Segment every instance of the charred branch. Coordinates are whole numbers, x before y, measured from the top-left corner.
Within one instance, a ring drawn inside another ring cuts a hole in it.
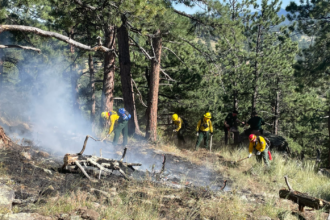
[[[0,49],[13,48],[23,49],[28,50],[37,51],[35,52],[41,53],[41,50],[37,48],[25,46],[15,45],[0,45]]]
[[[224,180],[224,185],[221,187],[220,191],[223,191],[226,186],[227,182],[227,180]]]
[[[89,137],[97,141],[101,141],[87,135],[84,143],[83,148],[80,153],[76,154],[66,154],[63,159],[64,163],[62,170],[70,171],[80,169],[83,174],[91,181],[95,181],[95,179],[91,178],[85,170],[93,169],[99,169],[98,178],[100,179],[103,170],[110,175],[115,170],[119,171],[125,178],[129,180],[129,176],[123,171],[129,168],[134,171],[133,166],[142,166],[138,163],[130,163],[122,162],[126,154],[127,148],[125,148],[121,160],[116,160],[99,157],[87,155],[82,155],[86,147],[87,142]],[[83,163],[84,167],[81,165]]]

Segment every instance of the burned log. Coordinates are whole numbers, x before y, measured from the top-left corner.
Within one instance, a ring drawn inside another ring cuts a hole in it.
[[[290,200],[299,205],[299,211],[303,211],[304,207],[307,206],[318,210],[320,209],[329,210],[330,208],[330,203],[324,200],[320,199],[310,196],[305,193],[302,193],[298,191],[291,191],[283,188],[279,192],[280,199],[281,198]]]
[[[303,212],[304,211],[304,207],[306,206],[319,210],[321,209],[325,211],[330,210],[330,202],[317,198],[308,195],[308,194],[293,190],[292,189],[290,185],[286,176],[285,175],[285,180],[288,186],[289,190],[288,190],[284,188],[280,190],[279,191],[279,197],[281,198],[290,200],[299,205],[299,211]]]
[[[63,159],[64,163],[62,167],[62,171],[68,171],[80,169],[81,171],[89,180],[94,181],[88,174],[86,170],[94,169],[95,168],[99,170],[98,178],[100,179],[102,171],[111,175],[114,170],[119,171],[126,179],[130,179],[129,178],[125,171],[127,171],[129,167],[132,171],[136,170],[132,166],[140,166],[143,164],[136,163],[132,163],[122,162],[126,154],[127,148],[125,148],[122,158],[119,160],[109,159],[101,157],[94,156],[88,155],[83,155],[89,137],[93,138],[87,135],[82,149],[80,153],[76,154],[66,154]],[[99,140],[92,138],[97,141]]]

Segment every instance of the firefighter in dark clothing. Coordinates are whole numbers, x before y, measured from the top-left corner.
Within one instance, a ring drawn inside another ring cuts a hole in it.
[[[225,144],[228,144],[229,135],[229,131],[234,132],[234,133],[235,135],[239,135],[235,133],[238,133],[237,123],[241,123],[244,124],[244,122],[240,122],[237,118],[238,113],[235,109],[233,112],[228,114],[225,119],[224,124],[225,140]]]
[[[259,117],[257,112],[252,112],[252,117],[248,120],[247,125],[248,125],[251,127],[245,130],[245,135],[249,136],[250,134],[261,135],[263,134],[263,129],[260,127],[265,124],[265,123],[261,117]]]

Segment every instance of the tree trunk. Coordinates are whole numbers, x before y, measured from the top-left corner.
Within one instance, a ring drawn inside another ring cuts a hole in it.
[[[102,105],[102,111],[111,111],[113,108],[113,99],[114,85],[115,63],[115,54],[112,52],[106,52],[104,58],[104,73],[103,84]],[[105,44],[104,46],[108,48],[113,49],[115,48],[115,30],[113,26],[108,26],[104,28],[105,34]]]
[[[150,82],[149,92],[148,99],[148,112],[147,117],[146,138],[156,142],[157,138],[157,121],[158,99],[159,86],[160,70],[161,55],[162,45],[162,39],[159,29],[151,40],[151,45],[154,51],[154,57],[151,61]]]
[[[4,69],[3,67],[4,63],[4,53],[0,48],[0,94],[3,88],[3,79],[4,71],[3,73]]]
[[[79,98],[78,91],[79,93],[78,78],[79,80],[78,75],[76,69],[76,64],[71,62],[75,62],[74,61],[75,57],[74,58],[75,50],[73,45],[70,45],[71,63],[73,64],[70,67],[71,83],[73,103],[73,108],[75,113],[79,113],[80,106],[79,102]],[[72,28],[71,30],[68,34],[68,35],[70,39],[74,39],[73,31],[75,31]]]
[[[236,110],[237,112],[238,108],[238,94],[237,90],[234,90],[233,95],[233,110]],[[235,85],[236,87],[236,82],[234,83]]]
[[[328,124],[329,138],[329,146],[328,161],[328,166],[330,169],[330,108],[329,106],[329,111]]]
[[[133,136],[134,132],[139,134],[141,133],[138,122],[136,109],[134,96],[132,79],[131,70],[130,53],[129,48],[129,41],[128,32],[126,28],[126,18],[123,16],[122,20],[123,22],[121,26],[118,30],[117,35],[119,55],[120,72],[121,78],[122,90],[124,102],[124,106],[127,111],[132,115],[132,119],[128,123],[128,134]]]
[[[280,96],[280,91],[276,91],[275,109],[274,120],[274,134],[277,135],[278,135],[279,121],[279,112]]]
[[[256,54],[255,61],[255,69],[254,73],[255,77],[254,82],[254,89],[252,97],[252,112],[256,110],[256,105],[258,93],[258,81],[259,77],[258,66],[258,58],[260,42],[261,34],[261,25],[258,26],[257,40],[256,45],[256,49],[255,56]]]
[[[89,54],[88,64],[89,66],[90,77],[90,81],[91,99],[91,117],[92,127],[96,126],[95,125],[95,109],[96,105],[95,94],[95,81],[94,83],[95,78],[95,74],[94,67],[93,58],[91,54]]]

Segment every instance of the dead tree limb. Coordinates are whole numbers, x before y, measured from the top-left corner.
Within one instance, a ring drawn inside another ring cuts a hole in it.
[[[136,89],[137,93],[137,94],[139,97],[139,99],[142,105],[147,108],[147,106],[144,102],[142,98],[142,95],[138,89],[138,88],[134,80],[132,78],[132,81]]]
[[[41,50],[37,48],[25,46],[17,45],[0,45],[0,49],[11,48],[17,48],[22,49],[35,51],[39,53],[41,53]]]
[[[91,47],[76,41],[68,37],[58,33],[43,30],[35,27],[19,25],[0,25],[0,33],[1,33],[5,31],[19,31],[36,34],[41,36],[48,37],[52,37],[81,49],[89,51],[94,51],[111,52],[115,52],[114,49],[110,49],[103,46],[99,46]]]
[[[304,207],[307,206],[315,209],[318,210],[323,209],[321,210],[328,211],[330,208],[330,202],[317,198],[310,196],[305,193],[302,193],[298,191],[294,191],[290,185],[288,181],[287,176],[285,176],[285,180],[289,190],[285,189],[281,189],[279,192],[279,197],[281,198],[290,200],[299,205],[299,211],[303,212],[304,211]]]
[[[76,160],[75,165],[77,165],[84,175],[90,180],[92,180],[88,174],[86,172],[82,166],[81,166],[79,161],[77,161]]]
[[[87,174],[86,169],[88,170],[97,168],[99,171],[98,177],[100,178],[103,170],[107,173],[112,174],[113,170],[116,170],[120,172],[125,178],[129,180],[129,176],[123,171],[127,169],[128,167],[134,171],[133,165],[134,166],[141,166],[141,164],[137,163],[128,163],[124,162],[121,160],[116,160],[99,157],[87,155],[82,155],[81,153],[85,150],[87,141],[90,136],[87,135],[84,144],[82,151],[78,154],[66,154],[64,157],[63,162],[64,160],[64,165],[62,166],[62,170],[66,170],[70,171],[78,169],[80,169],[85,176],[90,180],[93,181],[93,179]],[[125,149],[122,159],[124,158],[126,153],[127,149]],[[84,167],[81,165],[83,163]]]
[[[129,36],[129,39],[133,41],[136,47],[138,47],[145,56],[150,60],[154,59],[154,57],[151,57],[146,50],[139,45],[133,38]]]
[[[289,190],[292,191],[293,191],[293,190],[288,181],[288,177],[287,176],[283,177],[285,178],[285,181],[287,185]]]

